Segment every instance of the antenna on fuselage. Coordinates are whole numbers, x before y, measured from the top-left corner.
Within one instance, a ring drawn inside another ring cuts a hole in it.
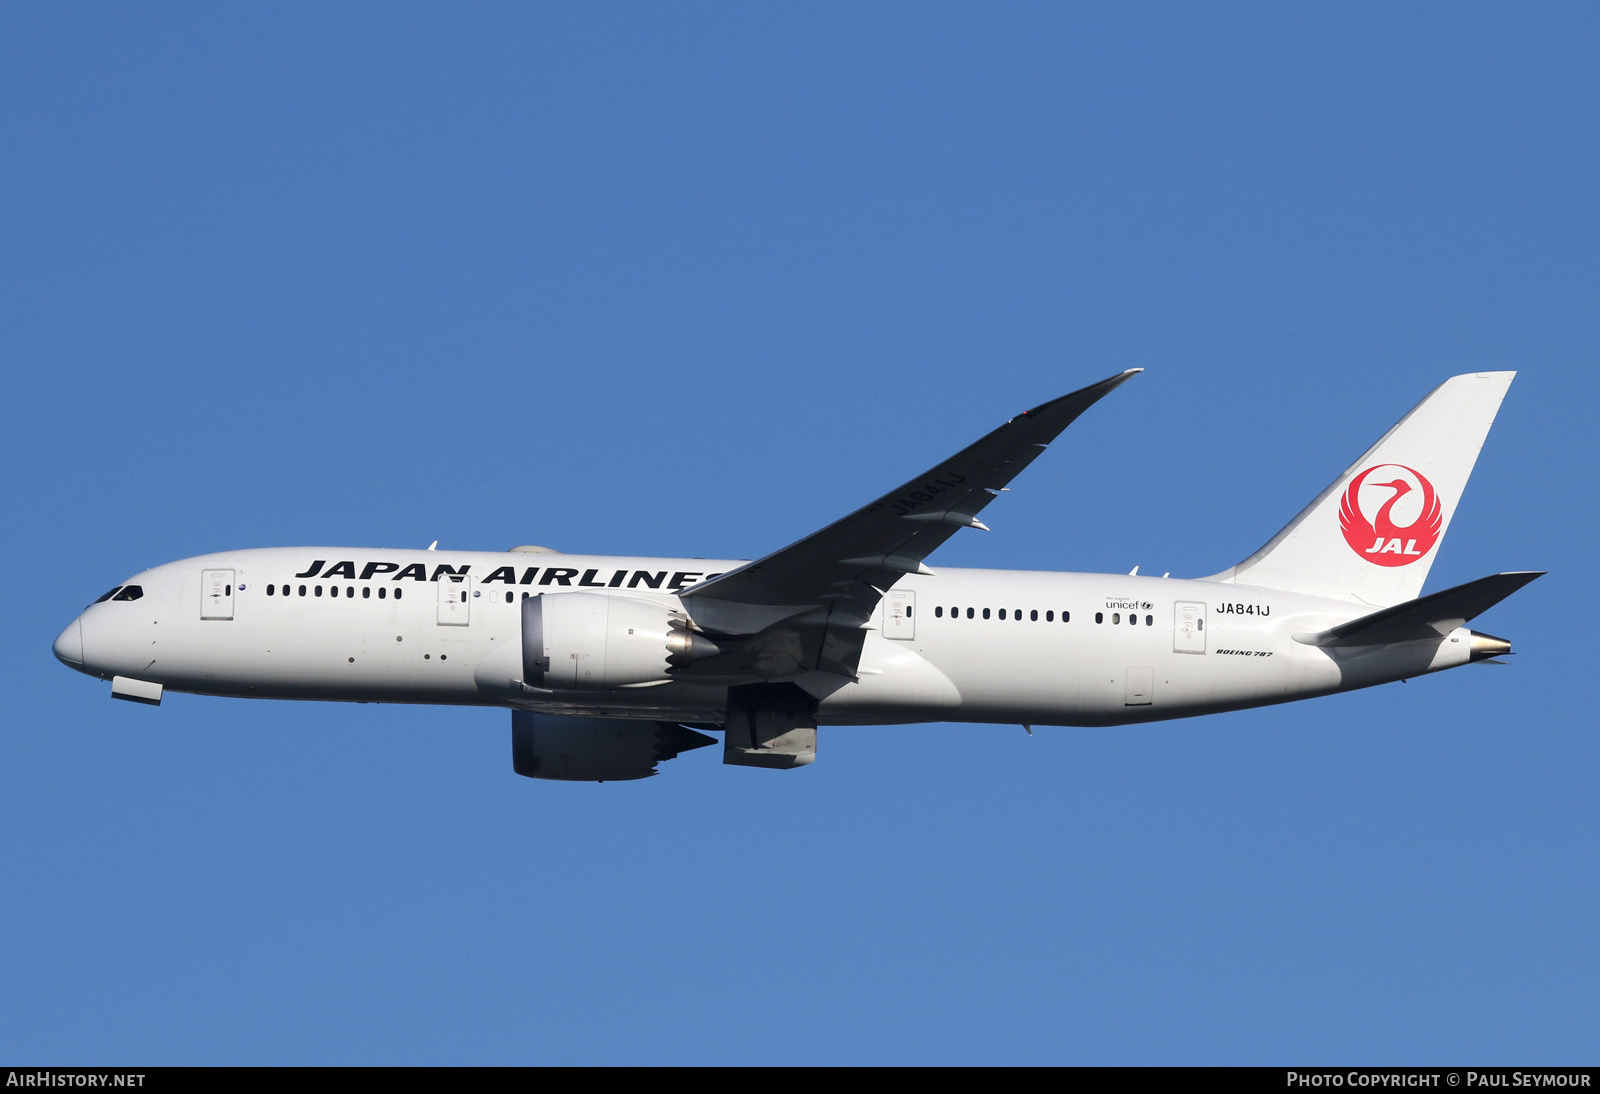
[[[428,546],[427,551],[434,551],[437,547],[439,541],[436,539]]]

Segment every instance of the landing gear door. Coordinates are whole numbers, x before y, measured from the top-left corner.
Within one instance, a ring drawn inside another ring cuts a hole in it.
[[[913,591],[905,590],[891,590],[883,601],[883,634],[885,638],[902,639],[914,639],[915,633],[915,595]]]
[[[1205,630],[1206,608],[1205,603],[1183,602],[1176,602],[1175,607],[1174,652],[1183,653],[1205,654],[1207,647],[1207,642]]]
[[[201,620],[232,620],[234,616],[234,591],[235,571],[231,569],[208,569],[202,571],[202,593]]]
[[[436,582],[438,599],[437,620],[439,625],[467,626],[470,622],[470,608],[472,592],[472,579],[467,575],[442,574]]]

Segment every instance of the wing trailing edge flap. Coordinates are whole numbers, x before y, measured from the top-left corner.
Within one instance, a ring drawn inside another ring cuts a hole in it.
[[[855,680],[865,635],[864,621],[845,621],[808,612],[806,616],[784,619],[749,636],[718,636],[716,642],[727,652],[700,660],[675,671],[671,675],[736,682],[776,681],[810,671],[822,671]]]
[[[759,608],[782,609],[785,617],[742,632],[750,638],[723,657],[709,658],[684,670],[685,676],[754,674],[766,679],[816,669],[854,676],[867,622],[885,592],[907,573],[932,574],[923,560],[961,528],[985,528],[977,514],[1082,413],[1141,370],[1131,369],[1021,413],[965,449],[861,509],[776,552],[683,591],[683,598],[697,624],[712,632],[737,633],[743,628],[728,625],[735,619],[762,615]],[[787,672],[774,672],[780,665],[796,666]]]
[[[1320,647],[1368,646],[1443,637],[1546,573],[1540,570],[1496,574],[1396,605],[1322,631],[1297,633],[1292,636],[1297,642]]]

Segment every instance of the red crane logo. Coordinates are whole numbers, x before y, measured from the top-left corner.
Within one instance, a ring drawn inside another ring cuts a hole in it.
[[[1382,464],[1367,468],[1353,479],[1343,496],[1340,508],[1340,524],[1345,539],[1353,551],[1375,565],[1393,567],[1407,565],[1428,554],[1440,537],[1442,526],[1442,508],[1431,482],[1416,470],[1400,464]],[[1407,524],[1397,524],[1395,510],[1398,503],[1400,510],[1399,519],[1411,518]],[[1367,515],[1375,505],[1377,510],[1370,520]]]

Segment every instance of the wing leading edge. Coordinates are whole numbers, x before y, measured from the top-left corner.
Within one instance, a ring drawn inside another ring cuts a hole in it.
[[[865,626],[882,595],[906,573],[930,573],[923,560],[962,527],[984,528],[977,514],[1086,409],[1142,370],[1131,369],[1022,413],[965,449],[866,506],[789,546],[683,591],[687,600],[788,610],[782,619],[723,655],[698,662],[687,671],[696,675],[752,674],[767,679],[813,668],[853,677]]]

